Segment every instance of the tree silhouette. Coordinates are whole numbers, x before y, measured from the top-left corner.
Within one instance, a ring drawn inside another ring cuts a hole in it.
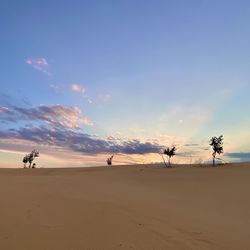
[[[208,145],[212,146],[213,150],[212,157],[213,155],[213,165],[215,165],[215,160],[216,154],[217,154],[221,155],[219,154],[223,153],[223,135],[218,136],[220,137],[212,137],[210,141],[210,144]]]
[[[26,167],[26,163],[29,163],[29,168],[31,168],[31,165],[33,161],[36,157],[39,157],[39,152],[37,150],[33,150],[30,154],[26,154],[23,159],[24,167],[25,169]],[[35,168],[35,164],[36,166],[35,162],[32,167],[33,168]]]
[[[163,153],[162,157],[165,165],[167,167],[169,166],[170,168],[171,164],[171,157],[172,157],[177,154],[176,153],[175,154],[176,148],[175,146],[171,148],[169,148],[169,147],[163,151]],[[163,155],[166,155],[168,156],[168,166],[166,163]]]
[[[111,157],[107,158],[107,160],[106,160],[108,165],[110,165],[108,166],[112,165],[112,160],[114,156],[113,154]]]

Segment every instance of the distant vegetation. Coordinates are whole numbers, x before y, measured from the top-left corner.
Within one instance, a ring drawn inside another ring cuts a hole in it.
[[[215,136],[210,139],[210,141],[209,145],[212,146],[213,151],[212,155],[213,159],[213,164],[215,167],[215,161],[216,159],[220,160],[223,160],[219,158],[216,158],[216,154],[220,154],[219,155],[223,153],[223,135],[221,135],[218,137]],[[171,158],[175,156],[176,154],[176,150],[177,150],[175,146],[171,147],[167,147],[161,154],[163,161],[166,167],[171,167]],[[36,150],[32,150],[31,153],[25,155],[23,159],[24,167],[25,168],[34,168],[36,167],[36,163],[33,163],[34,159],[37,157],[39,157],[39,152]],[[106,161],[108,166],[111,166],[113,162],[112,163],[114,155],[109,156]],[[167,163],[165,160],[164,156],[167,156],[168,158]],[[28,166],[26,165],[29,164]]]
[[[30,154],[26,154],[23,159],[24,167],[24,168],[28,167],[26,165],[28,162],[29,164],[28,168],[35,168],[36,164],[34,162],[32,166],[31,165],[33,161],[36,157],[39,157],[39,152],[37,150],[33,150]]]
[[[210,141],[210,144],[208,145],[212,146],[213,150],[212,156],[213,158],[213,165],[215,165],[216,154],[217,154],[221,155],[219,154],[223,153],[223,135],[222,135],[218,137],[212,137]]]
[[[112,164],[112,162],[114,155],[110,156],[112,157],[107,158],[107,163],[110,167]]]
[[[168,148],[164,150],[162,157],[165,165],[166,167],[170,167],[171,165],[171,156],[172,158],[175,154],[176,156],[176,148],[175,146],[171,148],[168,147]],[[168,166],[167,163],[165,161],[164,157],[163,155],[167,155],[168,157]]]

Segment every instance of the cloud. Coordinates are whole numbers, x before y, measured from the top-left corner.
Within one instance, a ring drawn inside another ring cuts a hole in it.
[[[86,94],[86,89],[81,85],[74,83],[72,84],[71,85],[71,90],[74,92],[81,94],[84,99],[86,99],[89,104],[92,104],[93,102],[91,98]]]
[[[48,61],[44,58],[43,57],[39,57],[37,58],[30,58],[26,60],[26,63],[31,66],[35,69],[47,74],[50,74],[48,70],[49,65]]]
[[[99,98],[102,102],[110,102],[112,100],[112,96],[110,94],[106,94],[104,95],[100,95]]]
[[[195,143],[188,143],[183,145],[186,147],[196,147],[200,145],[196,143]]]
[[[79,125],[83,125],[92,126],[93,122],[89,118],[82,115],[81,110],[77,107],[66,106],[58,105],[52,105],[48,106],[44,105],[29,108],[25,108],[14,106],[9,108],[1,107],[2,113],[4,110],[4,114],[0,118],[1,121],[18,122],[18,121],[43,122],[49,125],[54,126],[72,128],[79,128]]]
[[[138,154],[143,160],[143,155],[147,154],[147,158],[152,153],[152,158],[159,159],[158,153],[161,153],[164,148],[163,144],[170,145],[174,141],[178,144],[176,140],[169,136],[162,137],[157,140],[146,139],[142,141],[136,138],[126,138],[119,132],[109,136],[105,139],[98,136],[83,132],[79,125],[82,123],[86,125],[93,123],[85,117],[81,115],[81,110],[76,107],[71,107],[59,105],[53,105],[49,106],[41,105],[40,106],[28,108],[14,107],[8,107],[8,113],[0,114],[0,121],[3,120],[21,125],[19,128],[14,127],[0,132],[1,143],[2,147],[6,149],[6,145],[11,144],[9,148],[15,147],[16,141],[23,141],[22,145],[28,145],[32,142],[32,147],[36,147],[35,145],[54,151],[65,151],[74,152],[83,156],[89,155],[94,157],[94,155],[102,155],[113,154],[126,155],[129,157],[139,157]],[[182,145],[192,149],[190,150],[180,150],[174,159],[178,162],[194,161],[200,154],[198,144],[188,144],[180,143]],[[29,125],[24,126],[22,121],[29,121]]]
[[[225,153],[224,155],[230,158],[233,158],[243,160],[250,160],[250,152],[234,152],[230,153]]]
[[[73,151],[78,152],[90,154],[114,154],[112,153],[120,154],[137,154],[158,153],[163,148],[160,145],[147,142],[140,142],[140,140],[131,140],[116,142],[106,140],[78,131],[60,127],[56,128],[57,127],[50,128],[41,126],[39,127],[25,127],[17,129],[10,129],[6,131],[0,131],[1,138],[6,139],[16,139],[25,140],[29,141],[34,142],[40,145],[44,145],[60,147],[69,149]]]
[[[29,59],[25,62],[28,64],[33,65],[48,65],[48,63],[46,59],[41,57],[41,58]]]
[[[60,148],[62,151],[67,150],[85,155],[116,154],[124,154],[138,157],[135,155],[153,154],[157,157],[164,147],[163,144],[167,145],[171,145],[171,143],[179,144],[177,139],[170,136],[163,135],[156,140],[146,139],[142,141],[136,138],[124,138],[120,132],[111,135],[106,139],[83,132],[80,125],[93,125],[93,122],[87,117],[82,114],[81,110],[77,107],[58,105],[43,105],[26,108],[15,106],[5,105],[1,107],[0,120],[9,123],[15,123],[12,128],[4,130],[0,131],[1,144],[3,140],[5,140],[10,143],[17,140],[27,142],[23,144],[34,143],[37,145],[47,147],[51,150],[55,148]],[[185,153],[178,150],[179,157],[183,157],[184,160],[188,159],[189,161],[190,154]],[[196,144],[184,144],[188,147],[194,147],[199,146]],[[192,152],[192,156],[196,155],[198,152]],[[184,145],[183,141],[180,145]],[[195,151],[199,149],[196,147]]]
[[[108,139],[103,139],[95,135],[85,133],[81,130],[80,125],[93,125],[93,122],[89,119],[81,114],[81,110],[77,107],[73,107],[60,105],[41,105],[28,108],[14,106],[6,107],[1,107],[0,120],[6,122],[15,124],[12,128],[0,131],[1,143],[5,140],[5,144],[11,143],[17,141],[22,141],[27,142],[22,145],[33,143],[42,146],[49,146],[49,148],[60,148],[63,150],[69,150],[75,152],[92,155],[101,154],[126,154],[130,155],[154,153],[158,153],[162,150],[162,146],[153,142],[142,142],[137,139],[119,138],[111,137]],[[22,125],[28,121],[29,125]],[[15,127],[17,123],[20,127],[19,128]]]
[[[71,85],[71,90],[74,92],[79,92],[77,93],[85,94],[86,91],[84,87],[78,84],[74,83]]]
[[[0,113],[10,113],[9,108],[5,107],[0,107]]]

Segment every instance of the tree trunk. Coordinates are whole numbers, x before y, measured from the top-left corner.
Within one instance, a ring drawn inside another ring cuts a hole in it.
[[[163,154],[161,155],[165,166],[168,167],[165,161]]]
[[[168,163],[169,167],[171,167],[170,157],[169,156]]]
[[[215,153],[212,154],[213,158],[213,166],[215,166]]]

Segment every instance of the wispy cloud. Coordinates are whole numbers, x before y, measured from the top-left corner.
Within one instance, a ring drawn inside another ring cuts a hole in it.
[[[30,58],[26,60],[26,63],[31,66],[35,69],[42,72],[46,74],[50,74],[49,69],[49,64],[47,60],[43,57],[39,57],[37,58]]]
[[[225,156],[230,158],[239,159],[241,161],[243,161],[250,160],[250,152],[233,152],[231,153],[225,153]]]
[[[83,98],[87,100],[87,102],[91,104],[93,102],[91,98],[86,94],[86,90],[85,87],[81,85],[76,83],[72,83],[70,87],[72,92],[79,93]]]
[[[7,108],[1,106],[2,114],[4,110],[4,113],[0,118],[1,121],[17,122],[22,120],[26,121],[37,122],[44,122],[49,125],[54,126],[72,128],[79,128],[79,125],[83,125],[92,126],[93,122],[87,117],[83,116],[81,111],[78,107],[74,107],[58,105],[52,105],[48,106],[44,105],[29,108],[25,108],[14,106]]]
[[[103,102],[110,102],[112,100],[112,96],[109,94],[105,94],[103,95],[99,95],[99,100]]]
[[[9,108],[5,107],[0,107],[0,113],[10,113]]]

